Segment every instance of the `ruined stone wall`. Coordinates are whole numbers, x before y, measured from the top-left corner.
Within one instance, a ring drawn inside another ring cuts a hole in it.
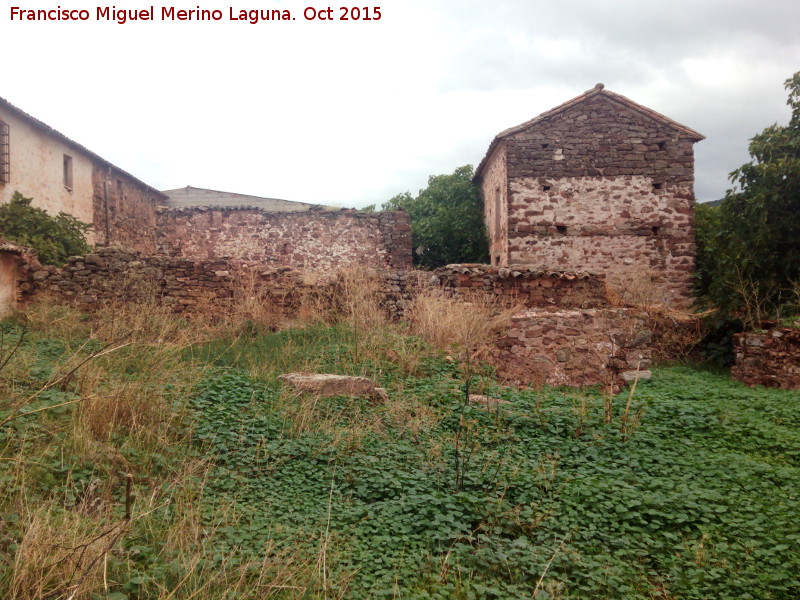
[[[679,136],[676,130],[600,94],[505,139],[509,190],[508,263],[523,263],[556,269],[583,269],[607,274],[609,285],[622,293],[632,278],[648,278],[655,288],[656,301],[683,308],[691,304],[692,276],[694,269],[693,139]]]
[[[199,259],[231,258],[252,261],[271,266],[285,266],[325,275],[349,266],[380,269],[386,268],[401,269],[411,267],[411,236],[410,219],[405,211],[369,213],[350,210],[334,212],[317,211],[286,213],[267,212],[251,208],[195,208],[159,211],[158,220],[159,251],[171,256]]]
[[[512,326],[496,343],[491,359],[503,381],[519,385],[583,386],[600,384],[609,385],[615,390],[637,378],[645,379],[651,376],[649,371],[651,352],[649,348],[651,334],[641,316],[629,309],[550,310],[542,309],[529,309],[512,317]]]
[[[484,222],[486,226],[490,257],[492,265],[508,264],[508,223],[509,219],[508,206],[508,182],[506,168],[506,156],[505,145],[501,143],[494,151],[482,178],[482,188],[484,212]]]
[[[25,262],[17,270],[17,286],[21,291],[20,299],[24,302],[44,293],[90,312],[108,304],[134,302],[169,306],[176,312],[191,312],[199,310],[223,311],[239,303],[256,301],[288,317],[295,317],[300,313],[306,300],[312,297],[319,301],[328,301],[336,291],[340,279],[309,277],[308,273],[288,267],[270,267],[256,262],[233,259],[187,259],[162,255],[148,256],[118,248],[97,248],[93,253],[71,258],[63,268],[39,265],[37,261]],[[414,272],[403,270],[363,271],[357,275],[376,279],[379,302],[390,318],[401,319],[415,292],[422,287],[421,277]]]
[[[741,333],[734,336],[735,364],[732,370],[732,377],[750,386],[758,385],[788,389],[800,390],[800,329],[790,328],[776,328],[764,333]]]
[[[103,246],[114,246],[139,251],[145,254],[154,254],[157,248],[156,237],[156,208],[160,198],[154,191],[127,175],[115,169],[95,165],[92,171],[93,205],[93,228],[95,244]]]
[[[604,276],[583,272],[557,271],[534,269],[523,266],[502,267],[471,264],[451,265],[438,269],[434,273],[440,284],[463,296],[476,292],[488,293],[507,303],[528,307],[550,307],[597,308],[610,306],[606,291]]]

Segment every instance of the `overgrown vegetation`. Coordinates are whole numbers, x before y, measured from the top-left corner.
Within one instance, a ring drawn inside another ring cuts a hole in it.
[[[25,197],[16,191],[8,203],[0,205],[0,236],[35,250],[40,263],[61,266],[65,264],[68,257],[87,253],[91,249],[85,240],[85,233],[91,229],[91,225],[84,223],[72,216],[62,212],[55,216],[51,216],[42,209],[31,206],[32,199]]]
[[[785,82],[792,114],[788,125],[772,125],[752,139],[749,148],[751,161],[731,173],[731,179],[737,187],[729,192],[719,207],[698,207],[697,231],[698,251],[698,291],[711,304],[721,309],[723,316],[740,318],[748,329],[759,328],[764,320],[788,318],[800,315],[800,181],[800,71]]]
[[[479,362],[479,340],[490,336],[500,311],[463,315],[466,326],[427,320],[423,303],[416,310],[414,333],[383,321],[368,284],[353,281],[349,293],[319,306],[311,321],[271,333],[252,306],[223,320],[187,322],[153,306],[117,307],[91,318],[58,306],[39,304],[23,319],[3,322],[0,329],[0,597],[10,600],[288,598],[724,598],[797,599],[800,591],[800,406],[796,392],[744,388],[727,377],[684,367],[658,370],[654,379],[613,401],[594,391],[502,388]],[[385,404],[349,397],[322,399],[282,389],[276,375],[293,369],[372,376],[390,391]],[[465,402],[465,384],[478,392],[512,402],[489,408]],[[448,348],[450,357],[423,340]]]
[[[413,247],[417,250],[414,254],[414,263],[430,269],[452,263],[488,263],[488,246],[483,218],[483,203],[479,186],[472,181],[474,174],[471,164],[456,169],[452,174],[431,176],[428,181],[428,187],[420,191],[416,197],[407,192],[396,195],[381,207],[386,210],[405,209],[411,218]]]

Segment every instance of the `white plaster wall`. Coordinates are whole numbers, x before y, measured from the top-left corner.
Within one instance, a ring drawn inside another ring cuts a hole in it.
[[[90,224],[93,219],[92,163],[88,157],[30,125],[6,110],[0,107],[0,119],[9,125],[10,181],[4,185],[0,184],[0,202],[7,203],[17,190],[25,196],[33,198],[32,205],[43,209],[53,215],[64,212]],[[72,157],[73,171],[73,190],[67,190],[63,184],[63,158],[65,154]]]

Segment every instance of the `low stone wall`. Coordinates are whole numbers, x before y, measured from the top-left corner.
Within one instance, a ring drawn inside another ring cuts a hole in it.
[[[734,336],[735,365],[732,369],[732,377],[750,386],[760,385],[770,387],[800,390],[800,329],[790,328],[776,328],[764,333],[741,333]]]
[[[478,291],[490,293],[506,301],[529,308],[540,307],[598,308],[611,307],[607,294],[604,276],[585,272],[544,270],[523,266],[500,267],[478,264],[454,264],[435,270],[434,275],[444,287],[453,289],[457,295]]]
[[[90,311],[109,303],[126,302],[144,302],[170,306],[177,312],[190,311],[208,307],[225,308],[236,302],[246,301],[256,296],[288,316],[296,316],[305,297],[312,293],[324,297],[336,289],[338,279],[309,277],[309,273],[288,267],[271,267],[249,261],[227,259],[209,260],[194,260],[164,256],[143,256],[135,252],[111,248],[99,248],[91,254],[71,258],[63,268],[37,266],[20,270],[20,285],[29,297],[42,292]],[[392,318],[400,318],[413,295],[414,282],[418,280],[405,270],[366,271],[366,275],[376,276],[383,307]]]
[[[610,384],[616,390],[638,377],[642,379],[649,378],[651,334],[641,314],[631,309],[551,310],[529,309],[512,317],[512,326],[497,343],[491,358],[504,382],[520,385],[542,385],[579,387],[600,384]]]

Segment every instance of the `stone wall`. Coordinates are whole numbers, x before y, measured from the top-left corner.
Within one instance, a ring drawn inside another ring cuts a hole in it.
[[[692,302],[692,274],[694,270],[694,167],[693,144],[703,137],[642,106],[598,88],[529,122],[500,134],[480,171],[485,202],[490,205],[500,172],[505,170],[508,182],[508,223],[505,227],[493,222],[492,208],[485,209],[493,261],[502,264],[524,264],[557,270],[577,269],[606,273],[609,286],[623,294],[632,279],[646,279],[652,288],[653,300],[669,306],[688,307]]]
[[[156,206],[164,198],[155,191],[127,174],[112,167],[94,165],[92,170],[93,206],[93,229],[95,244],[102,246],[114,246],[138,251],[147,254],[154,254],[157,248],[156,237]]]
[[[492,265],[508,264],[508,234],[509,218],[508,203],[509,189],[506,168],[506,157],[505,144],[501,143],[497,146],[487,169],[483,176],[483,194],[484,220],[488,233],[489,251]]]
[[[411,236],[410,219],[405,211],[368,213],[353,210],[293,212],[268,212],[253,208],[192,208],[160,211],[158,217],[159,251],[170,256],[195,259],[212,259],[229,258],[258,262],[266,266],[289,267],[323,275],[331,275],[340,269],[351,266],[379,269],[402,269],[411,267]]]
[[[698,138],[687,137],[666,122],[661,115],[653,118],[610,97],[608,92],[589,95],[586,99],[506,139],[508,156],[508,175],[510,179],[524,177],[559,179],[569,177],[624,176],[628,175],[645,176],[667,187],[682,187],[693,184],[694,170],[693,144]]]
[[[644,319],[631,309],[548,310],[529,309],[512,317],[512,326],[497,342],[490,358],[504,382],[520,385],[542,385],[579,387],[598,384],[609,385],[616,390],[637,378],[649,378],[651,334]]]
[[[530,308],[536,307],[602,308],[610,306],[603,275],[596,275],[585,272],[559,271],[535,269],[526,266],[514,265],[506,267],[472,264],[461,264],[444,267],[436,270],[434,275],[444,287],[453,289],[455,293],[463,295],[478,291],[491,294],[506,302]]]
[[[308,273],[288,267],[269,267],[256,262],[231,259],[188,259],[163,255],[144,256],[139,253],[115,248],[98,248],[94,253],[71,258],[63,268],[25,263],[17,272],[17,286],[23,290],[22,300],[27,300],[38,294],[44,293],[88,311],[113,303],[135,302],[169,306],[176,312],[191,312],[197,310],[226,310],[234,304],[256,299],[288,317],[297,316],[306,298],[329,299],[337,288],[338,278],[309,277]],[[376,278],[380,302],[390,318],[400,319],[416,290],[421,286],[420,277],[409,271],[401,270],[364,271],[363,276]]]
[[[770,387],[800,390],[800,329],[792,328],[776,328],[764,333],[739,333],[734,338],[735,364],[732,370],[732,377],[750,386],[760,385]]]
[[[693,205],[687,198],[678,198],[664,190],[654,190],[647,177],[625,175],[617,177],[551,179],[547,187],[531,177],[511,181],[512,203],[510,207],[508,253],[509,261],[551,266],[555,269],[579,268],[606,274],[609,285],[623,293],[633,279],[647,278],[652,282],[655,301],[672,306],[687,306],[691,303],[695,248]]]

